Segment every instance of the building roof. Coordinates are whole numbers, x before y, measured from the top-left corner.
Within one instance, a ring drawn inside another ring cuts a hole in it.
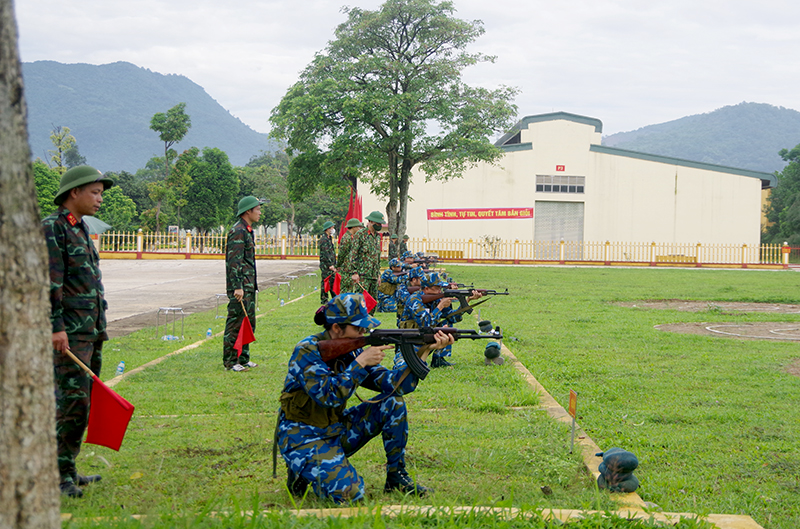
[[[777,178],[774,174],[737,168],[646,153],[594,144],[590,144],[590,151],[599,153],[626,157],[667,164],[738,175],[760,179],[762,183],[762,189],[777,187]],[[508,152],[513,152],[533,149],[532,143],[520,143],[521,131],[533,123],[561,120],[571,121],[596,127],[595,132],[602,133],[602,123],[599,119],[563,112],[555,112],[531,116],[527,116],[514,125],[511,130],[498,140],[494,145]]]

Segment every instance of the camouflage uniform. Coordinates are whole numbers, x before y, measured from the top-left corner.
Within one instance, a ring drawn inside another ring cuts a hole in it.
[[[329,269],[332,266],[336,267],[336,253],[331,236],[324,232],[320,237],[319,242],[319,265],[321,272],[320,300],[323,305],[328,301],[328,294],[324,289],[325,280],[330,277],[329,283],[333,282],[336,273]],[[335,296],[331,289],[331,297]]]
[[[407,239],[405,239],[400,243],[399,247],[398,252],[401,256],[402,255],[409,251],[408,248],[407,243]]]
[[[390,259],[397,258],[399,254],[398,253],[398,248],[399,250],[398,244],[395,239],[390,239],[389,245],[388,248],[388,258]]]
[[[399,286],[404,283],[404,276],[396,276],[391,268],[401,266],[399,260],[395,259],[390,259],[389,266],[381,275],[380,285],[378,287],[378,300],[377,312],[397,312],[397,303],[395,295]]]
[[[291,356],[282,394],[277,437],[277,445],[287,465],[290,474],[304,479],[310,483],[318,496],[340,502],[358,500],[364,497],[364,482],[348,459],[374,437],[381,433],[387,460],[387,473],[405,471],[405,449],[408,438],[407,409],[402,396],[412,392],[418,384],[418,378],[411,373],[395,388],[404,372],[390,370],[380,365],[363,368],[354,360],[363,350],[359,349],[335,359],[335,370],[321,359],[318,341],[330,339],[329,330],[307,337],[297,344]],[[359,386],[381,392],[373,401],[346,408],[347,400],[352,397]],[[363,296],[340,296],[335,299],[347,298],[363,304]],[[366,315],[366,306],[360,310]]]
[[[399,285],[395,293],[397,324],[399,329],[400,324],[407,301],[411,294],[407,288],[410,281],[415,278],[420,278],[424,276],[422,269],[418,268],[411,269],[406,277],[404,282]]]
[[[378,294],[377,285],[380,273],[380,236],[367,228],[359,231],[353,238],[352,246],[348,258],[347,272],[348,281],[352,283],[350,277],[354,274],[359,274],[362,288],[354,283],[352,287],[353,291],[361,292],[365,289],[377,301]],[[342,292],[348,292],[343,288]]]
[[[236,222],[227,235],[226,258],[226,290],[228,298],[228,311],[223,342],[223,363],[226,369],[230,369],[236,364],[247,365],[250,359],[249,350],[249,344],[244,345],[238,358],[234,346],[244,318],[243,304],[254,332],[256,327],[255,308],[255,298],[258,289],[255,256],[254,234],[251,226],[240,218]],[[244,295],[241,302],[237,301],[233,293],[237,289],[243,289]]]
[[[99,265],[99,256],[84,223],[62,206],[55,212],[42,221],[49,257],[51,314],[52,333],[67,332],[70,350],[99,377],[102,361],[102,342],[107,340],[105,312],[107,308]],[[92,380],[67,354],[53,350],[55,384],[57,456],[61,482],[78,482],[75,460],[80,451],[82,440],[88,421]]]
[[[339,269],[341,277],[341,292],[344,293],[353,292],[353,283],[351,278],[352,272],[350,269],[349,257],[352,247],[354,236],[348,229],[342,236],[339,245],[339,253],[337,259],[337,268]]]

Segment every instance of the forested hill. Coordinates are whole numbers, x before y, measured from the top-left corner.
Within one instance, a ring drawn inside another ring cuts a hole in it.
[[[23,64],[30,142],[33,158],[48,159],[47,151],[53,148],[50,136],[54,126],[68,127],[87,163],[103,171],[134,171],[143,167],[151,157],[164,155],[164,145],[157,132],[149,129],[151,117],[158,112],[166,112],[178,103],[185,102],[192,126],[185,138],[173,147],[179,152],[192,147],[216,147],[227,153],[233,165],[243,165],[262,151],[275,151],[277,146],[266,135],[255,131],[233,116],[199,86],[184,76],[164,75],[124,62],[96,66],[87,64],[62,64],[51,60]]]
[[[767,172],[780,171],[786,164],[777,153],[782,149],[791,149],[800,143],[800,111],[764,104],[743,102],[737,105],[724,107],[709,113],[689,116],[665,123],[647,126],[634,131],[618,133],[603,138],[603,145],[642,152],[740,168]]]

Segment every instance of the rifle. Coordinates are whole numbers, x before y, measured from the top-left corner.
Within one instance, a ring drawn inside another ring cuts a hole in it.
[[[474,330],[464,330],[451,327],[426,327],[419,329],[375,329],[370,334],[356,338],[344,338],[318,341],[318,346],[322,359],[327,363],[355,350],[367,346],[394,345],[399,349],[410,371],[422,380],[426,377],[430,370],[426,363],[415,353],[414,346],[420,346],[435,343],[434,335],[439,331],[453,336],[455,340],[464,339],[485,339],[498,340],[502,339],[502,334],[497,333],[489,334],[480,334]]]

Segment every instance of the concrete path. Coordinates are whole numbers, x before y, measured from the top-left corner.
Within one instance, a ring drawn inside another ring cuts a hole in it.
[[[187,313],[214,309],[216,302],[216,294],[225,292],[225,260],[126,260],[102,259],[101,266],[106,296],[109,307],[107,314],[109,335],[113,337],[127,334],[144,327],[155,325],[156,313],[159,307],[181,307]],[[285,280],[287,275],[303,275],[310,272],[318,272],[318,261],[274,260],[257,260],[259,285],[262,289]]]

